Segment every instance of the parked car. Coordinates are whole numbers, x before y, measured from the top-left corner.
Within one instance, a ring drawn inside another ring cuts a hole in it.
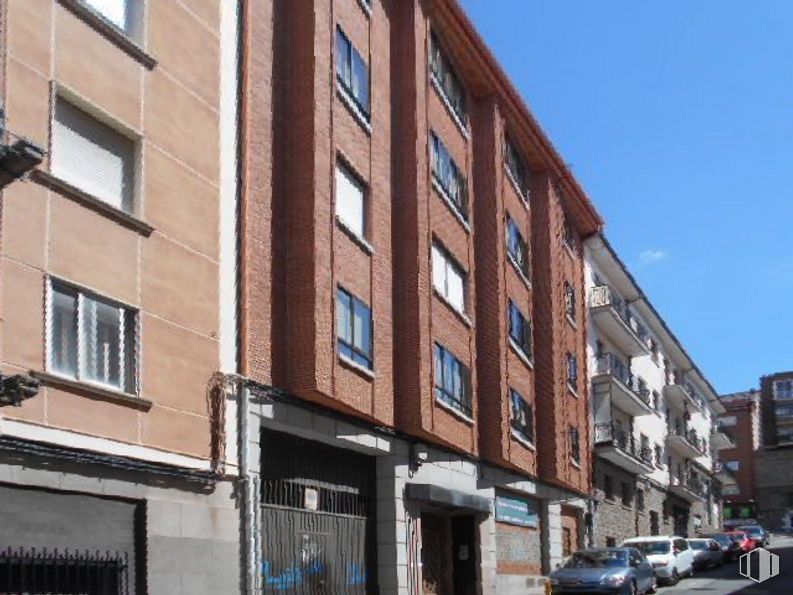
[[[631,547],[620,547],[616,548],[595,548],[576,551],[564,565],[551,573],[549,578],[553,595],[576,594],[581,593],[627,595],[642,595],[646,593],[654,593],[656,589],[656,579],[652,564],[640,551]]]
[[[709,538],[694,538],[686,540],[693,552],[693,565],[696,570],[704,570],[721,566],[724,560],[724,555],[721,547],[719,543],[713,539]]]
[[[723,562],[732,562],[737,560],[743,553],[740,542],[735,539],[731,536],[725,533],[718,533],[710,535],[705,535],[702,537],[707,537],[716,541],[720,546],[723,556]]]
[[[770,534],[758,525],[737,526],[737,530],[746,532],[755,542],[759,546],[763,546],[768,545]]]
[[[724,533],[732,538],[741,545],[742,553],[748,553],[755,549],[757,545],[753,539],[744,531],[732,530],[730,531],[725,531]]]
[[[637,549],[645,555],[652,565],[656,576],[659,580],[671,584],[676,584],[681,578],[693,575],[694,570],[693,563],[693,553],[685,539],[678,536],[648,536],[644,537],[637,537],[625,540],[620,547],[632,547]]]

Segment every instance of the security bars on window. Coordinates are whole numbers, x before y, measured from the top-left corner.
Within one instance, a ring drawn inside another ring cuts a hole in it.
[[[356,106],[368,122],[370,116],[370,95],[369,68],[366,62],[342,30],[337,26],[337,79],[345,91],[354,102]]]
[[[62,376],[92,383],[128,393],[137,394],[137,313],[133,310],[57,281],[49,281],[48,370]]]
[[[532,333],[531,324],[511,299],[508,306],[509,323],[509,330],[510,338],[527,358],[531,360],[533,356],[532,349]]]
[[[470,386],[470,373],[467,367],[455,357],[453,353],[440,344],[435,343],[434,350],[435,392],[436,398],[467,416],[472,417],[472,398]]]
[[[339,287],[338,294],[337,329],[339,354],[356,364],[371,370],[373,366],[373,334],[371,310],[366,304],[343,289]]]
[[[464,220],[468,222],[469,208],[468,201],[467,182],[461,170],[454,161],[445,145],[435,133],[431,131],[432,167],[432,174],[448,198],[452,202],[453,207]]]

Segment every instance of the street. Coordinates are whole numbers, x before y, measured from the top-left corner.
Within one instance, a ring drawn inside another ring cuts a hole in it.
[[[674,587],[661,587],[657,592],[663,595],[675,593],[706,593],[712,595],[772,595],[787,595],[793,593],[793,537],[773,536],[770,545],[766,549],[780,556],[779,575],[760,584],[741,576],[738,570],[738,562],[727,564],[720,568],[696,574],[694,578],[684,580]]]

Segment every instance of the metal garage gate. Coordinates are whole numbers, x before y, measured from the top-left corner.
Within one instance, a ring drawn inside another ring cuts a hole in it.
[[[374,458],[266,429],[262,434],[262,559],[263,587],[265,593],[324,594],[367,594],[375,592],[375,526],[374,522],[375,484]]]

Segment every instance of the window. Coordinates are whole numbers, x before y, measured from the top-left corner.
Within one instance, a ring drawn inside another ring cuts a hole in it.
[[[624,506],[630,506],[632,501],[632,491],[630,485],[625,482],[621,482],[621,501]]]
[[[569,351],[566,356],[567,382],[569,386],[575,390],[577,390],[578,386],[577,357]]]
[[[740,461],[736,460],[730,460],[732,461],[727,461],[723,464],[727,469],[734,472],[734,471],[738,471],[740,467]]]
[[[563,227],[563,240],[566,247],[575,252],[576,248],[576,239],[575,241],[576,234],[575,230],[569,219],[565,219]]]
[[[508,254],[512,261],[524,277],[528,280],[531,274],[528,245],[522,234],[520,233],[520,229],[516,222],[508,215],[507,218],[507,242]]]
[[[636,507],[638,511],[645,511],[645,495],[643,490],[638,489],[636,493]]]
[[[780,400],[793,400],[793,380],[776,380],[773,384],[773,394],[775,399]]]
[[[528,172],[520,154],[510,139],[506,136],[505,141],[505,158],[508,171],[513,180],[518,188],[524,199],[528,199],[529,195],[528,180]]]
[[[611,476],[605,474],[604,479],[604,494],[605,498],[609,500],[613,500],[614,498],[613,481]]]
[[[139,11],[142,7],[142,0],[82,0],[87,6],[100,15],[106,20],[129,36],[137,37],[137,31],[136,31]]]
[[[532,407],[517,390],[510,389],[510,394],[512,414],[511,421],[512,429],[522,437],[530,442],[534,443],[533,420],[533,412]]]
[[[564,287],[565,307],[565,311],[567,316],[574,322],[576,318],[576,301],[575,290],[569,282],[565,281]]]
[[[657,342],[654,338],[649,338],[649,345],[651,352],[651,358],[655,363],[659,363],[659,357],[660,353],[659,350],[659,346]]]
[[[533,356],[532,351],[532,329],[530,323],[510,298],[508,307],[509,323],[509,334],[512,341],[525,356],[531,360]]]
[[[466,293],[466,275],[461,268],[444,250],[436,245],[432,246],[432,264],[433,286],[451,306],[461,313],[465,313]]]
[[[607,536],[605,541],[606,545],[606,547],[616,547],[617,543],[616,538],[611,536]]]
[[[467,126],[467,113],[465,92],[458,77],[441,46],[437,36],[433,33],[431,38],[430,65],[431,74],[446,101],[463,126]]]
[[[660,392],[654,389],[652,392],[653,403],[655,411],[659,412],[662,411],[662,398]]]
[[[655,455],[655,463],[656,467],[661,468],[663,467],[663,448],[659,445],[655,445],[654,449]]]
[[[466,221],[468,220],[468,205],[467,182],[462,172],[452,158],[447,148],[436,134],[432,131],[431,136],[432,162],[432,170],[433,176],[446,196],[450,200],[455,211]]]
[[[51,318],[48,347],[49,357],[49,370],[74,379],[96,383],[129,393],[135,393],[137,389],[136,375],[137,371],[136,355],[137,316],[135,311],[56,281],[52,281],[50,298]]]
[[[135,180],[135,143],[131,140],[58,96],[56,100],[52,137],[52,173],[72,185],[114,207],[128,212],[132,211]]]
[[[580,443],[579,430],[571,426],[569,429],[571,454],[572,460],[576,463],[580,463]]]
[[[352,100],[363,117],[368,121],[370,116],[370,100],[369,69],[367,64],[340,27],[337,27],[336,35],[337,41],[337,80],[345,92]]]
[[[366,304],[343,289],[339,287],[338,292],[337,329],[339,354],[355,363],[368,369],[373,369],[373,335],[371,310]]]
[[[350,170],[341,163],[337,161],[336,174],[336,214],[339,220],[348,230],[361,239],[366,239],[366,222],[365,193],[364,186]]]
[[[472,413],[470,382],[470,374],[468,368],[462,363],[447,349],[436,342],[434,352],[435,386],[435,394],[437,399],[460,411],[470,417]]]

